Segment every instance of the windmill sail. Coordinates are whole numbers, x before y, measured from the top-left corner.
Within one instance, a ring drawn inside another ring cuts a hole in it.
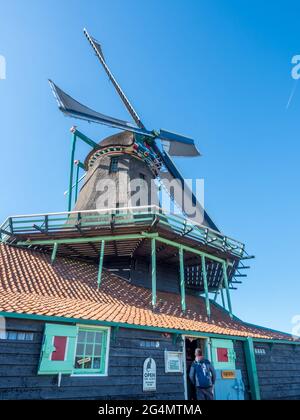
[[[167,191],[169,186],[165,184],[176,180],[180,187],[182,191],[182,197],[179,198],[179,204],[175,197],[170,197],[178,204],[181,209],[187,216],[191,218],[189,214],[187,214],[186,209],[190,209],[194,208],[195,212],[192,218],[193,220],[214,230],[219,231],[218,227],[214,223],[205,210],[181,175],[168,153],[164,152],[160,156],[168,172],[160,172],[159,176],[161,183],[166,186]]]
[[[58,103],[58,106],[61,111],[67,115],[93,122],[99,123],[111,126],[122,129],[135,131],[134,125],[128,122],[105,115],[93,110],[77,101],[66,93],[50,80],[49,82],[55,97]],[[135,130],[138,132],[141,130],[137,129]]]
[[[196,147],[193,139],[174,133],[161,129],[159,132],[159,138],[163,141],[163,145],[164,149],[170,156],[174,156],[191,157],[200,156],[200,154]]]
[[[203,208],[183,178],[173,162],[170,156],[184,156],[188,157],[199,156],[200,154],[196,147],[193,139],[174,133],[165,130],[155,131],[151,131],[147,130],[136,112],[111,72],[105,60],[101,46],[97,41],[90,36],[85,29],[84,33],[95,52],[109,78],[113,84],[120,97],[136,124],[136,126],[132,123],[102,114],[82,104],[63,91],[50,80],[50,84],[58,103],[59,109],[67,115],[93,122],[102,124],[123,130],[125,130],[140,134],[151,141],[147,142],[163,163],[168,173],[165,172],[160,174],[163,182],[176,179],[183,189],[184,198],[186,205],[190,208],[194,207],[196,211],[196,217],[198,222],[218,231],[218,229]],[[164,152],[162,152],[154,139],[162,140]]]
[[[95,39],[90,36],[86,29],[84,29],[84,33],[95,52],[98,58],[109,78],[113,84],[122,101],[135,122],[140,128],[144,129],[145,127],[142,122],[139,116],[131,104],[113,75],[108,66],[105,60],[101,46]]]

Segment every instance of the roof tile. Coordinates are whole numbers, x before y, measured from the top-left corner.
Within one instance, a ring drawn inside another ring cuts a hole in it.
[[[258,338],[292,340],[291,335],[249,325],[239,320],[230,318],[229,314],[217,305],[212,303],[211,307],[212,315],[210,321],[206,316],[205,302],[202,298],[186,295],[187,312],[183,314],[181,307],[180,296],[173,293],[157,292],[157,307],[153,312],[151,302],[151,290],[133,285],[107,271],[103,271],[103,277],[100,289],[97,289],[97,266],[75,260],[58,257],[52,266],[49,255],[36,251],[0,244],[0,311],[53,316],[113,322],[143,326],[241,336],[250,336]]]

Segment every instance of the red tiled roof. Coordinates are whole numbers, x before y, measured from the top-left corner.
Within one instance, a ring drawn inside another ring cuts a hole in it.
[[[0,311],[101,321],[152,327],[238,336],[250,336],[258,338],[292,340],[290,335],[261,328],[249,326],[241,321],[231,319],[226,312],[216,305],[212,304],[212,315],[209,321],[206,315],[205,303],[203,299],[187,295],[186,299],[187,309],[185,313],[181,312],[180,296],[173,293],[157,292],[157,308],[152,311],[151,300],[151,290],[135,286],[124,280],[106,271],[103,274],[100,290],[97,290],[97,266],[65,258],[57,258],[54,265],[51,265],[49,255],[26,249],[0,244]]]

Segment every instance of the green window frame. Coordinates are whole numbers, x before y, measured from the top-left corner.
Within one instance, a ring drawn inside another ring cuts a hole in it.
[[[74,368],[72,374],[80,376],[81,375],[107,375],[107,357],[109,334],[109,330],[106,328],[95,328],[83,326],[78,326],[78,331],[76,345],[74,355]]]
[[[111,173],[115,173],[118,172],[118,165],[119,161],[118,157],[111,157],[109,172]]]

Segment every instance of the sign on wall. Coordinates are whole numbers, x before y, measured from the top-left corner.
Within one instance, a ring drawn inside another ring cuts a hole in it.
[[[165,372],[168,373],[176,372],[177,373],[182,373],[183,371],[183,354],[182,352],[170,351],[165,351]]]
[[[150,357],[151,358],[147,358],[144,362],[143,369],[143,391],[156,391],[156,363],[154,359]]]

